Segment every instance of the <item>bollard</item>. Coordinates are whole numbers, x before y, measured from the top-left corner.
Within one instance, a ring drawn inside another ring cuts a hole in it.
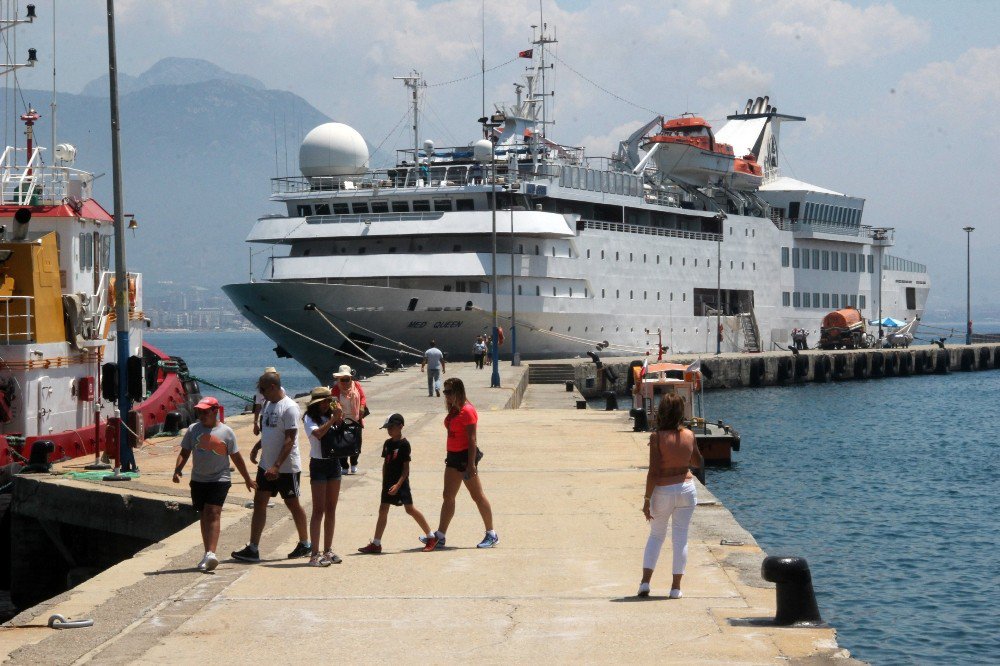
[[[571,392],[574,390],[575,386],[575,382],[571,380],[567,380],[565,383],[565,388],[566,392]]]
[[[604,395],[606,403],[605,411],[614,411],[618,409],[618,405],[616,396],[614,391],[606,391]]]
[[[822,621],[816,601],[809,568],[805,559],[800,557],[767,556],[761,565],[761,574],[764,580],[776,584],[776,614],[774,619],[775,625],[784,626],[800,623],[818,623]]]
[[[577,400],[576,403],[576,408],[579,410],[586,409],[587,407],[587,401],[585,400]]]
[[[630,415],[634,420],[633,432],[643,432],[648,430],[648,419],[646,411],[640,408],[632,408],[630,411]]]
[[[182,415],[177,411],[171,411],[166,414],[162,430],[163,432],[172,433],[178,433],[183,428],[182,421]]]

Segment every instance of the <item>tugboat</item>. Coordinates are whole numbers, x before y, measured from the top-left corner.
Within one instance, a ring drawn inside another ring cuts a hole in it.
[[[629,414],[635,419],[635,430],[640,431],[655,428],[655,415],[658,402],[657,396],[673,393],[683,397],[685,405],[685,424],[694,432],[698,446],[707,466],[730,466],[732,462],[732,451],[740,451],[740,434],[721,420],[710,424],[704,417],[702,386],[702,374],[698,362],[689,366],[673,363],[657,362],[646,365],[634,365],[632,369],[633,375],[633,407]]]
[[[34,126],[41,116],[29,106],[20,118],[24,126],[25,145],[6,147],[0,158],[0,466],[30,463],[40,465],[115,449],[119,438],[113,420],[118,390],[115,319],[115,280],[112,262],[113,216],[92,197],[94,174],[75,168],[76,148],[65,142],[54,147],[52,163],[44,161],[45,150],[35,144]],[[128,360],[128,393],[135,407],[125,416],[129,429],[140,438],[160,431],[169,417],[172,429],[186,426],[193,417],[193,405],[200,399],[198,383],[188,377],[184,362],[142,341],[142,332],[148,321],[143,312],[143,285],[140,273],[127,273]],[[129,227],[137,228],[133,217]]]

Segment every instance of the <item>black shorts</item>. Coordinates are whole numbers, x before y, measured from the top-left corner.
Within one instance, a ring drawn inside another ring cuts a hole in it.
[[[223,506],[231,486],[231,482],[206,482],[190,481],[190,489],[193,507],[196,511],[201,512],[206,504],[218,506]]]
[[[297,498],[300,494],[300,472],[288,473],[280,473],[276,479],[270,479],[266,478],[264,469],[258,467],[256,479],[257,487],[257,491],[269,492],[272,497],[279,495],[284,499]]]
[[[455,469],[460,472],[465,472],[468,465],[468,450],[455,452],[451,451],[447,452],[445,461],[446,467]],[[477,449],[476,460],[477,466],[484,455],[482,449]]]
[[[389,504],[397,506],[412,505],[413,502],[409,479],[407,479],[399,490],[395,495],[389,495],[388,491],[392,484],[387,485],[383,485],[381,496],[381,502],[384,504]]]
[[[311,483],[325,483],[331,481],[339,481],[342,477],[342,470],[339,458],[310,458],[309,470]]]

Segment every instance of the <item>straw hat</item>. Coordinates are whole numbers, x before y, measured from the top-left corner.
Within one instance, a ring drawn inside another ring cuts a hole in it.
[[[342,364],[337,372],[333,373],[333,378],[338,379],[344,377],[353,377],[353,372],[351,367],[346,364]]]
[[[310,399],[308,407],[332,398],[332,394],[329,388],[324,386],[313,388],[310,394]]]
[[[269,366],[264,369],[264,373],[276,373],[278,372],[276,368],[272,366]]]

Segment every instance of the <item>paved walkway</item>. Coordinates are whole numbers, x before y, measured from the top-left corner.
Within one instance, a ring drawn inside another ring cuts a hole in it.
[[[12,663],[139,663],[372,662],[566,662],[785,663],[790,660],[824,661],[843,656],[832,629],[775,629],[739,621],[773,615],[774,592],[758,579],[762,553],[750,537],[704,489],[694,522],[683,600],[666,599],[670,579],[663,573],[654,578],[653,598],[639,603],[635,597],[647,529],[640,513],[647,438],[631,432],[624,413],[571,409],[574,395],[535,386],[528,389],[523,410],[502,410],[511,392],[488,389],[488,372],[454,364],[452,372],[466,378],[471,400],[481,408],[482,479],[494,509],[501,544],[493,550],[476,550],[483,528],[473,503],[462,490],[446,550],[419,553],[418,527],[400,508],[391,510],[382,556],[355,554],[371,537],[378,508],[380,436],[369,428],[359,475],[346,479],[340,503],[334,547],[345,563],[320,570],[284,558],[297,539],[281,502],[271,512],[262,545],[263,564],[249,566],[225,560],[212,576],[192,569],[202,553],[196,524],[15,620],[13,625],[38,625],[52,612],[96,619],[94,628],[57,632],[39,627],[0,630],[0,645]],[[411,371],[368,381],[373,426],[390,411],[401,411],[408,418],[405,433],[413,445],[412,483],[416,504],[434,526],[437,521],[444,449],[442,400],[426,398],[422,377]],[[248,536],[249,511],[236,504],[225,508],[221,554],[242,546]],[[144,488],[168,487],[157,464],[171,460],[177,441],[162,441],[142,455]],[[245,419],[233,418],[244,452],[252,444]]]

